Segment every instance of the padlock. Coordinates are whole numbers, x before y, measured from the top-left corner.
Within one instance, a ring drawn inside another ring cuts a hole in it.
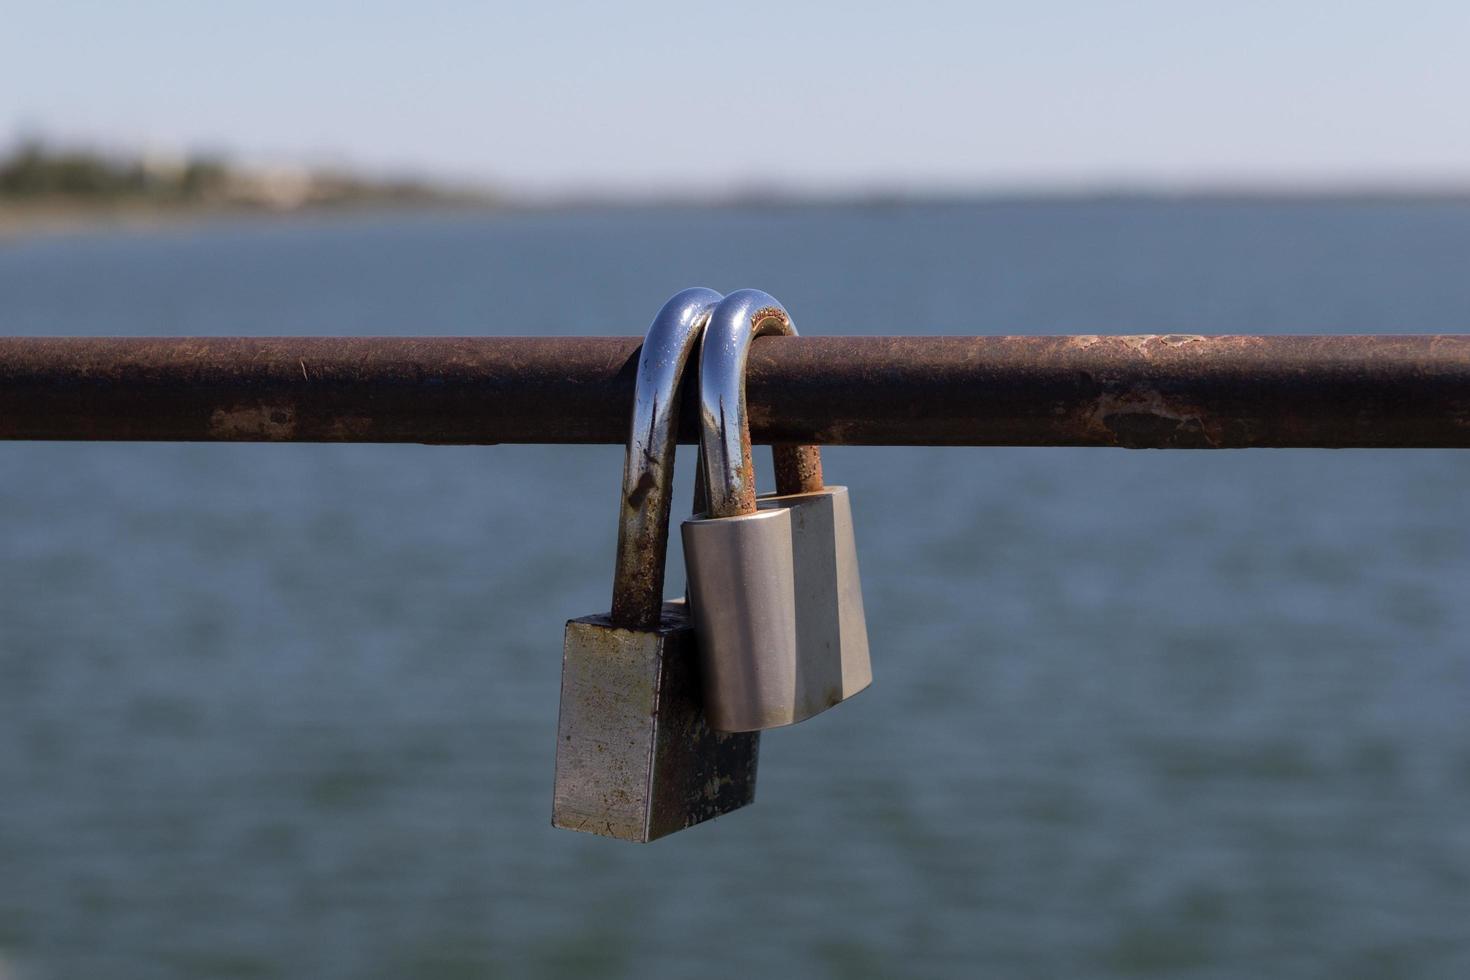
[[[850,504],[846,487],[824,487],[817,446],[774,445],[778,492],[756,497],[745,395],[745,370],[751,341],[766,334],[796,335],[789,313],[773,297],[755,290],[740,290],[722,299],[711,314],[701,348],[699,368],[702,462],[709,509],[682,525],[690,604],[699,636],[706,714],[712,727],[724,731],[755,731],[800,722],[864,690],[872,678]]]
[[[684,289],[667,302],[650,327],[641,351],[623,481],[615,582],[611,613],[571,620],[566,625],[557,740],[553,826],[645,843],[754,802],[759,734],[716,732],[705,722],[694,631],[684,602],[665,603],[662,598],[678,418],[680,380],[719,294],[709,289]]]

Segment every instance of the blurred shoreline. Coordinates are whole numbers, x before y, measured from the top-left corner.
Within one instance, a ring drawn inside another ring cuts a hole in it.
[[[391,212],[454,212],[495,210],[496,206],[488,202],[426,199],[399,202],[367,201],[276,210],[239,206],[164,205],[133,202],[121,202],[102,205],[55,201],[21,204],[7,201],[0,204],[0,243],[38,238],[111,231],[142,232],[162,231],[222,221],[279,221],[305,220]]]
[[[348,169],[291,165],[241,165],[217,155],[139,155],[54,147],[38,140],[22,142],[0,160],[0,239],[114,228],[144,229],[226,218],[379,209],[492,206],[497,198],[486,189],[407,177],[370,177]]]
[[[763,209],[883,209],[1126,203],[1189,205],[1193,204],[1310,206],[1347,204],[1470,207],[1470,190],[1423,191],[1391,189],[1365,190],[1273,191],[1220,189],[1189,191],[1045,191],[886,195],[857,194],[842,196],[788,195],[694,195],[677,197],[585,196],[528,199],[430,195],[396,200],[370,198],[279,208],[224,204],[211,205],[122,201],[104,203],[67,200],[22,202],[0,199],[0,243],[36,238],[115,231],[147,233],[221,221],[316,221],[376,214],[409,213],[479,214],[581,211]]]
[[[667,209],[927,208],[1055,204],[1149,203],[1154,204],[1387,204],[1470,205],[1470,183],[1329,183],[1275,182],[1162,185],[1124,182],[1069,186],[1005,186],[950,190],[891,187],[831,191],[757,183],[725,190],[641,193],[606,189],[519,194],[419,177],[368,176],[346,168],[234,163],[223,156],[131,154],[56,147],[34,140],[17,145],[0,160],[0,241],[111,230],[146,231],[224,220],[276,220],[415,211],[468,213]]]

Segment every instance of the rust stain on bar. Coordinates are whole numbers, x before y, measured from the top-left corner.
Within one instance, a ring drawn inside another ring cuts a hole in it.
[[[1004,337],[767,337],[754,342],[747,391],[756,442],[892,445],[1055,445],[1145,448],[1351,447],[1470,447],[1470,336],[1166,336]],[[0,439],[490,443],[619,443],[624,442],[640,338],[0,338]],[[697,411],[684,410],[683,440],[692,442]]]

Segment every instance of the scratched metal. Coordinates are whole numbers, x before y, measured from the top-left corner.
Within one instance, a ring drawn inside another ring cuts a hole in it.
[[[702,712],[694,630],[682,603],[668,603],[657,629],[631,630],[618,627],[606,615],[585,617],[566,623],[557,743],[553,822],[556,827],[646,843],[753,803],[760,735],[712,732]]]
[[[975,337],[865,336],[763,337],[752,345],[746,382],[753,440],[758,443],[1111,446],[1133,448],[1357,447],[1470,447],[1470,336],[1206,336],[1172,335]],[[497,443],[623,443],[640,341],[635,337],[327,338],[17,338],[0,338],[0,439],[35,439]],[[694,441],[698,415],[687,392],[680,432],[683,443]]]

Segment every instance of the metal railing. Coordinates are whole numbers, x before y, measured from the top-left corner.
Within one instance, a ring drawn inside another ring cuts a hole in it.
[[[755,442],[886,445],[1116,446],[1134,448],[1358,447],[1470,447],[1470,336],[1152,336],[1034,337],[768,337],[754,343],[746,385]],[[449,444],[625,442],[639,337],[525,338],[11,338],[0,338],[0,439],[393,442]],[[692,442],[698,412],[684,410],[682,440]]]

